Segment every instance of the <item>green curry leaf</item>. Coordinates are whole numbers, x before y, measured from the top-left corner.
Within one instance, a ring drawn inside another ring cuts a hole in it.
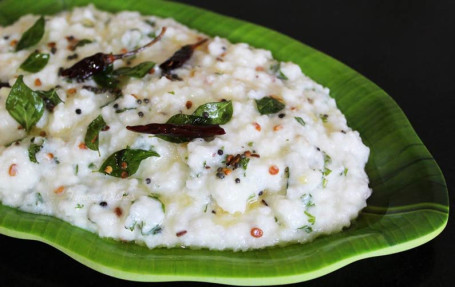
[[[270,66],[270,70],[275,74],[278,79],[284,80],[288,80],[288,78],[281,70],[281,63],[279,62]]]
[[[93,78],[97,85],[98,85],[104,88],[115,89],[119,86],[119,81],[116,75],[114,75],[113,70],[113,65],[111,64],[109,65],[108,65],[104,71],[97,73],[93,76]]]
[[[152,156],[161,156],[153,150],[150,151],[138,149],[131,149],[127,148],[116,152],[109,156],[99,169],[99,172],[115,177],[126,178],[132,175],[137,171],[142,160]]]
[[[64,103],[63,102],[58,95],[55,88],[50,90],[46,91],[35,91],[43,100],[45,104],[46,109],[50,112],[53,112],[54,108],[60,103]]]
[[[98,151],[99,149],[99,135],[100,131],[103,131],[107,126],[102,116],[103,115],[100,115],[92,121],[89,125],[85,136],[85,143],[86,145],[89,149]]]
[[[35,163],[39,163],[38,162],[36,158],[36,154],[41,150],[42,146],[42,144],[39,144],[31,143],[28,149],[29,157],[30,161]]]
[[[195,116],[207,118],[207,124],[220,124],[218,125],[226,124],[232,118],[233,112],[233,106],[231,101],[226,101],[222,102],[213,102],[204,104],[200,106],[194,111],[192,115]]]
[[[276,99],[272,97],[268,96],[263,98],[259,100],[255,100],[257,105],[258,110],[261,115],[272,114],[276,113],[284,109],[285,105],[285,104]]]
[[[27,132],[39,121],[42,116],[44,112],[45,104],[43,99],[39,95],[39,94],[30,89],[23,81],[23,77],[22,75],[17,78],[15,83],[11,89],[6,102],[6,108],[9,113]]]
[[[25,31],[18,43],[16,47],[16,51],[19,51],[32,46],[36,44],[40,41],[44,34],[45,28],[45,21],[43,16],[42,16],[26,31]]]
[[[155,66],[154,62],[147,61],[139,64],[133,67],[123,67],[116,70],[114,72],[115,75],[132,77],[135,78],[142,78],[149,73],[150,70]]]
[[[41,71],[47,64],[51,55],[44,53],[40,53],[36,51],[32,53],[31,53],[27,59],[21,64],[20,68],[25,71],[29,72],[34,73]]]
[[[91,43],[94,41],[87,39],[82,39],[81,40],[80,39],[74,47],[72,48],[75,49],[78,47],[81,47]]]

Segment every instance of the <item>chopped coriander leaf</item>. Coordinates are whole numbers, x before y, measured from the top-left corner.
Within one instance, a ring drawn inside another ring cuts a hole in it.
[[[307,125],[306,124],[304,120],[300,117],[295,117],[295,120],[300,124],[303,126]]]
[[[148,231],[144,231],[143,222],[140,222],[142,223],[137,226],[140,227],[141,233],[141,234],[145,236],[148,235],[154,235],[158,234],[162,232],[162,227],[159,225],[154,226],[153,228]]]
[[[42,193],[37,193],[36,196],[36,200],[35,205],[37,205],[44,202],[43,198],[41,194]]]
[[[306,207],[310,207],[315,206],[314,202],[313,201],[312,195],[310,194],[304,194],[300,197],[302,201]]]
[[[122,113],[129,110],[134,110],[138,108],[124,108],[122,109],[116,110],[116,113]]]
[[[304,212],[305,214],[308,218],[308,222],[313,225],[315,224],[315,220],[316,220],[315,216],[313,216],[313,215],[306,211]]]
[[[322,178],[322,187],[325,188],[326,187],[328,182],[326,178]]]
[[[326,114],[320,114],[319,116],[321,120],[325,123],[328,121],[328,115]]]
[[[325,168],[323,172],[324,177],[325,176],[327,176],[333,171],[327,168]]]
[[[250,159],[246,157],[245,158],[241,158],[239,162],[240,166],[245,170],[247,170],[248,164]]]
[[[163,213],[165,213],[165,205],[162,200],[159,199],[160,195],[158,194],[152,193],[154,194],[150,194],[149,197],[154,199],[158,201],[161,205],[161,210],[162,208]]]
[[[298,228],[299,230],[303,230],[307,233],[311,233],[313,231],[312,227],[308,225],[304,225],[304,226]]]

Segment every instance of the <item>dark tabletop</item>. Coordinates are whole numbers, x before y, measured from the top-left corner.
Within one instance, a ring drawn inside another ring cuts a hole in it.
[[[449,189],[454,185],[454,166],[448,161],[455,159],[452,145],[455,103],[455,43],[455,28],[455,1],[392,0],[386,1],[374,0],[342,1],[285,1],[234,0],[224,1],[184,0],[180,1],[261,25],[279,31],[332,56],[358,71],[384,89],[399,105],[406,114],[415,130],[434,157],[444,173]],[[448,226],[437,238],[417,248],[396,254],[361,260],[320,278],[294,285],[305,286],[455,286],[451,279],[455,277],[455,265],[451,262],[455,254],[455,225],[451,215]],[[162,283],[150,284],[130,282],[108,277],[80,264],[57,250],[42,243],[0,236],[0,286],[143,286],[147,285],[164,286],[178,285],[174,283]],[[210,286],[203,283],[185,283],[194,286]],[[455,196],[452,189],[450,196]]]

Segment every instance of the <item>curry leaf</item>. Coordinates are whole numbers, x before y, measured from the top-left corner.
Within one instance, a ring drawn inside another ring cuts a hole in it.
[[[35,91],[43,100],[45,104],[46,109],[50,112],[53,112],[54,109],[58,104],[63,102],[58,95],[55,88],[47,91]]]
[[[204,104],[200,106],[193,112],[193,116],[197,116],[207,118],[207,124],[226,124],[232,118],[233,112],[233,106],[231,101],[226,101],[222,102],[213,102]]]
[[[29,57],[21,64],[20,68],[25,71],[35,73],[41,71],[47,64],[51,55],[44,53],[40,53],[36,51],[29,55]]]
[[[6,108],[9,113],[27,132],[39,121],[42,116],[44,112],[44,100],[35,92],[28,87],[23,81],[23,77],[22,75],[17,78],[15,83],[11,89],[6,102]]]
[[[100,131],[103,131],[107,126],[102,116],[100,115],[92,121],[89,125],[85,136],[85,143],[86,145],[89,149],[98,151],[99,149],[99,135]]]
[[[270,69],[277,77],[278,78],[282,80],[288,80],[287,76],[281,71],[281,63],[279,62],[270,66]]]
[[[86,39],[81,39],[83,40],[79,40],[77,43],[73,48],[74,49],[78,48],[76,47],[81,47],[87,45],[85,44],[89,44],[93,42],[92,40]]]
[[[39,163],[38,162],[36,158],[36,154],[41,150],[42,146],[42,144],[39,145],[34,143],[31,143],[28,149],[29,157],[30,161],[35,163]]]
[[[156,156],[159,157],[159,154],[152,150],[150,151],[138,149],[131,149],[127,148],[116,152],[109,156],[99,169],[99,172],[115,177],[126,178],[132,175],[137,171],[142,160],[152,156]]]
[[[133,67],[123,67],[116,70],[114,72],[115,75],[132,77],[135,78],[142,78],[149,73],[149,71],[155,66],[154,62],[147,61],[149,62],[144,62],[137,65]]]
[[[276,113],[284,109],[285,105],[285,104],[274,98],[269,96],[270,97],[265,97],[259,100],[255,100],[257,105],[258,110],[261,115],[270,114]]]
[[[115,89],[118,87],[119,83],[117,76],[113,74],[113,65],[111,64],[110,66],[109,64],[105,70],[95,74],[93,77],[94,81],[100,86],[104,88]]]
[[[16,51],[20,51],[21,50],[32,46],[36,44],[40,41],[44,34],[45,26],[45,21],[43,16],[42,16],[26,31],[25,31],[18,43],[16,47]]]

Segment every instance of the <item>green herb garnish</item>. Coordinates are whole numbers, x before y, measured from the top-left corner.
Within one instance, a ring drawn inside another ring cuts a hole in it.
[[[129,110],[134,110],[138,108],[122,108],[124,109],[120,109],[116,110],[116,113],[122,113]]]
[[[118,69],[114,71],[114,75],[131,77],[136,78],[142,78],[149,73],[151,69],[155,66],[154,62],[147,61],[139,64],[133,67],[123,67]]]
[[[306,207],[310,207],[315,206],[315,205],[313,201],[312,195],[310,194],[303,194],[300,198]]]
[[[289,185],[290,171],[289,167],[286,167],[284,171],[285,176],[286,180],[286,189],[288,189]]]
[[[215,124],[222,125],[227,123],[232,118],[233,112],[233,106],[231,101],[226,101],[222,102],[212,102],[204,104],[200,106],[194,111],[192,115],[202,117],[207,119],[207,124]]]
[[[306,124],[304,120],[300,117],[295,117],[295,120],[300,124],[303,126],[307,125]]]
[[[270,66],[270,70],[276,75],[278,79],[284,80],[288,80],[287,76],[281,71],[281,63],[279,62]]]
[[[32,53],[31,53],[25,61],[21,64],[20,68],[25,71],[29,72],[34,73],[41,71],[47,64],[51,55],[44,53],[40,53],[36,51]]]
[[[311,233],[313,231],[312,227],[308,225],[304,225],[304,226],[298,228],[299,230],[303,230],[307,233]]]
[[[44,101],[44,102],[46,108],[49,112],[53,112],[54,108],[60,103],[64,103],[63,102],[58,95],[55,88],[50,90],[46,91],[35,91]]]
[[[154,193],[147,196],[156,200],[161,204],[161,208],[164,214],[165,212],[165,204],[161,201],[159,197],[161,196],[158,194],[156,194]]]
[[[120,82],[115,74],[114,76],[113,68],[113,64],[109,64],[104,71],[97,73],[93,76],[93,78],[97,85],[98,85],[104,88],[112,89],[116,89],[118,86]]]
[[[93,42],[92,40],[86,39],[82,39],[80,40],[79,40],[77,44],[74,47],[73,45],[73,49],[74,51],[77,47],[81,47],[84,46]]]
[[[35,205],[37,205],[43,203],[44,201],[42,196],[41,193],[37,193],[36,196],[36,200]]]
[[[30,89],[23,81],[23,77],[24,76],[20,75],[11,89],[6,102],[6,108],[9,113],[27,132],[39,121],[42,116],[44,112],[44,106],[45,104],[43,100],[39,95],[39,94]]]
[[[328,120],[328,115],[326,114],[321,114],[319,115],[320,119],[324,122],[322,123],[326,123]]]
[[[43,16],[42,16],[26,31],[25,31],[18,43],[15,50],[18,51],[32,46],[36,44],[40,41],[44,34],[45,26],[45,21]]]
[[[250,158],[244,157],[245,158],[241,158],[239,162],[239,165],[245,170],[247,170],[248,164],[250,160]]]
[[[316,220],[315,216],[313,216],[313,215],[306,211],[304,212],[305,214],[308,218],[308,222],[313,225],[315,224],[315,220]]]
[[[99,133],[104,130],[107,126],[102,116],[100,115],[92,121],[89,125],[84,140],[86,145],[89,149],[98,151],[99,149]]]
[[[262,115],[269,114],[273,114],[278,112],[285,108],[285,104],[276,99],[272,97],[268,96],[263,98],[259,100],[255,100],[256,102],[257,108],[260,114]]]
[[[28,149],[29,158],[31,162],[38,163],[37,159],[36,158],[36,154],[41,150],[42,146],[42,144],[39,145],[34,143],[31,143]]]
[[[115,177],[126,178],[134,174],[138,169],[141,162],[148,157],[155,156],[159,157],[160,155],[154,151],[150,151],[138,149],[131,149],[127,148],[116,152],[109,156],[99,169],[99,172]]]
[[[154,226],[150,231],[145,232],[143,231],[143,227],[144,226],[140,225],[141,230],[141,234],[145,236],[150,235],[154,235],[158,234],[162,232],[162,227],[159,225]]]

